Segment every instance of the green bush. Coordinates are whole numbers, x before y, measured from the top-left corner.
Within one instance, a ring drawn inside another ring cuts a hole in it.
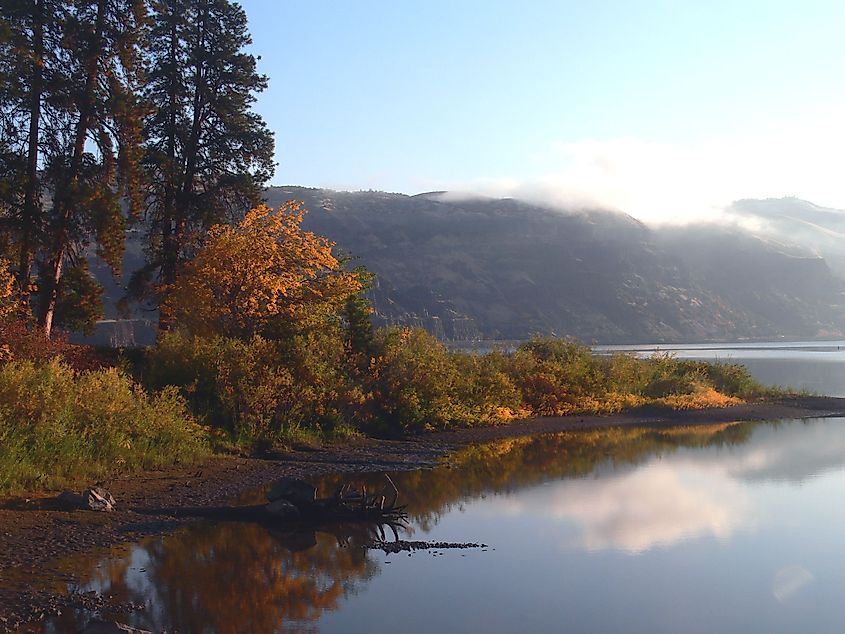
[[[765,394],[770,391],[753,378],[746,367],[739,364],[722,363],[717,361],[709,363],[699,362],[702,372],[717,391],[728,395],[746,398]]]
[[[209,424],[222,428],[239,438],[266,438],[282,414],[289,419],[297,418],[296,403],[292,396],[293,378],[289,372],[278,364],[278,351],[272,342],[257,336],[247,341],[222,336],[207,338],[194,337],[178,331],[165,334],[148,356],[148,365],[144,374],[145,381],[153,390],[175,385],[189,402],[195,414]]]
[[[591,350],[587,347],[565,339],[536,337],[521,345],[510,357],[507,364],[507,370],[512,380],[520,389],[524,403],[536,415],[562,415],[578,409],[586,399],[595,399],[607,392],[609,386],[604,362],[593,356]]]
[[[299,441],[315,435],[348,435],[357,422],[365,399],[360,387],[355,384],[347,367],[348,358],[340,332],[328,328],[293,337],[286,341],[275,341],[256,336],[248,340],[220,336],[208,338],[196,337],[179,332],[167,333],[149,354],[144,372],[145,381],[152,389],[160,389],[169,385],[178,387],[196,414],[209,424],[225,431],[238,442],[257,443]]]
[[[453,357],[439,340],[421,329],[384,328],[376,333],[374,347],[377,352],[370,367],[374,395],[382,423],[404,432],[415,432],[433,429],[442,429],[457,421],[467,421],[468,415],[465,405],[458,397],[458,388],[461,378]]]
[[[466,424],[494,424],[506,421],[525,414],[525,410],[521,393],[511,376],[507,372],[507,356],[497,350],[483,355],[460,353],[453,353],[452,358],[457,368],[458,378],[456,396],[459,400],[466,415]]]
[[[0,366],[0,491],[52,487],[71,481],[98,478],[115,473],[195,461],[208,452],[205,431],[193,421],[176,389],[169,388],[151,396],[122,372],[114,369],[76,371],[60,360],[38,364],[28,361],[13,361]]]
[[[699,364],[694,362],[680,361],[670,354],[659,353],[644,361],[651,370],[644,392],[647,397],[654,398],[659,398],[672,395],[689,394],[709,384],[707,376]]]

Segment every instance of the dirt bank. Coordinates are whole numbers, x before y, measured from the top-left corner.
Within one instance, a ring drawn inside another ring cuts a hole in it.
[[[41,510],[39,500],[8,500],[0,504],[0,632],[6,631],[67,605],[67,599],[34,589],[32,579],[48,577],[72,580],[72,573],[58,571],[55,561],[73,553],[139,539],[144,536],[168,531],[189,520],[171,517],[153,518],[143,513],[144,509],[218,505],[249,489],[283,476],[306,477],[324,473],[403,470],[435,465],[445,454],[467,444],[542,433],[627,425],[686,425],[738,421],[845,416],[845,399],[821,397],[793,397],[720,409],[685,411],[640,409],[616,415],[534,419],[505,426],[466,429],[428,434],[401,440],[363,439],[348,445],[290,452],[270,459],[216,457],[197,467],[135,474],[102,482],[118,501],[118,510],[111,514]]]

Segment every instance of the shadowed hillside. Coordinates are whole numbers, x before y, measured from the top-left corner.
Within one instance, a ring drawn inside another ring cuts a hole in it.
[[[445,339],[519,339],[538,332],[574,336],[585,341],[613,342],[837,336],[845,329],[845,315],[842,308],[845,286],[821,257],[802,247],[791,247],[736,231],[695,228],[654,231],[627,215],[602,211],[567,213],[508,199],[455,199],[436,193],[411,196],[378,192],[342,192],[294,187],[268,189],[267,200],[273,206],[289,198],[303,199],[310,211],[305,221],[308,229],[327,235],[379,276],[373,293],[377,322],[421,325]]]

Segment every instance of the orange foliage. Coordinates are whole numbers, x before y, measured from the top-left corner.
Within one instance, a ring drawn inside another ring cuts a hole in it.
[[[9,263],[7,260],[0,258],[0,319],[6,318],[10,316],[15,312],[17,305],[14,281],[14,277],[9,269]]]
[[[166,300],[163,307],[164,314],[194,334],[206,336],[216,334],[239,337],[261,334],[273,334],[324,315],[336,313],[347,299],[362,288],[357,274],[343,271],[332,252],[333,243],[325,238],[303,230],[301,224],[305,211],[300,201],[292,201],[275,210],[263,205],[251,210],[238,226],[215,225],[209,231],[206,243],[194,259],[187,263],[173,286],[165,290]]]
[[[156,613],[162,613],[175,631],[220,633],[314,631],[313,623],[325,612],[337,609],[344,597],[362,587],[379,571],[377,562],[357,540],[341,548],[334,536],[327,533],[309,534],[271,530],[253,524],[225,523],[182,530],[161,540],[149,540],[142,545],[151,582],[156,589]],[[89,555],[73,560],[74,567],[91,570],[88,581],[118,600],[143,602],[147,597],[137,594],[137,573],[130,573],[131,552],[109,554],[103,567],[99,558],[91,560]],[[68,610],[59,619],[59,631],[76,631],[72,611]]]
[[[667,406],[673,409],[683,410],[726,407],[740,404],[744,402],[742,399],[720,393],[711,387],[706,387],[689,394],[683,394],[669,395],[660,399],[656,399],[657,403]]]

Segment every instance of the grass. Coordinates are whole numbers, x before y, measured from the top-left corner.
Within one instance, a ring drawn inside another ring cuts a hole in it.
[[[177,389],[172,387],[150,395],[124,373],[114,368],[76,371],[58,359],[38,364],[28,361],[13,361],[0,366],[0,492],[4,494],[69,486],[76,483],[89,483],[115,474],[195,462],[209,454],[206,431],[194,421]]]

